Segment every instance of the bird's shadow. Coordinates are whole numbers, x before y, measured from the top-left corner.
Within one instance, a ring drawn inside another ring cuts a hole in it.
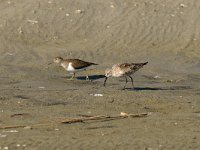
[[[90,75],[92,76],[88,76],[90,80],[97,80],[103,78],[105,78],[105,75]],[[86,80],[86,76],[80,76],[76,77],[77,79],[78,80]]]
[[[126,88],[126,90],[135,91],[154,91],[169,90],[184,90],[193,89],[189,86],[173,86],[171,87],[140,87],[130,88]]]

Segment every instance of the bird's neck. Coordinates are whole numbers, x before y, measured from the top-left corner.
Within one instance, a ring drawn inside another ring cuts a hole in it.
[[[61,60],[58,64],[61,66],[63,62],[63,60]]]

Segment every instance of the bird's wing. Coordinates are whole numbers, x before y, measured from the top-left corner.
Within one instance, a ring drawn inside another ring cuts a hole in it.
[[[144,62],[146,63],[124,63],[119,65],[119,68],[124,71],[125,74],[128,74],[133,73],[137,71],[149,62]]]
[[[97,65],[97,64],[89,62],[84,61],[77,59],[68,59],[67,61],[72,63],[72,66],[76,69],[80,69],[93,65]]]
[[[131,69],[135,71],[134,72],[138,71],[138,70],[148,63],[149,62],[144,62],[146,63],[132,63],[131,65]]]
[[[133,70],[132,69],[133,65],[128,63],[122,63],[124,64],[119,64],[118,66],[121,71],[125,73],[123,74],[128,74],[132,72]]]

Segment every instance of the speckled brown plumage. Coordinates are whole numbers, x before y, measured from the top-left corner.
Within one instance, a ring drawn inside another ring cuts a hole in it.
[[[92,65],[98,65],[96,64],[91,62],[87,62],[79,59],[64,59],[61,57],[56,57],[55,59],[54,57],[54,62],[57,63],[65,69],[65,70],[71,72],[69,73],[73,73],[73,75],[71,79],[73,79],[75,76],[75,72],[81,71],[86,69],[88,67]],[[87,75],[86,78],[87,79],[89,79]]]
[[[106,77],[104,82],[104,86],[105,86],[107,79],[112,76],[113,77],[120,77],[124,76],[126,78],[126,82],[124,88],[124,90],[128,81],[127,78],[128,76],[131,80],[133,88],[134,88],[133,81],[132,77],[130,76],[140,69],[149,62],[144,62],[146,63],[129,63],[117,64],[113,65],[112,69],[108,69],[105,71],[105,75]]]

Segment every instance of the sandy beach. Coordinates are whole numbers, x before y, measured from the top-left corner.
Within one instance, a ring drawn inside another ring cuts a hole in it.
[[[60,150],[71,149],[80,149],[84,150],[93,149],[131,149],[144,150],[199,149],[200,145],[200,75],[200,15],[199,11],[200,1],[196,0],[126,0],[122,1],[118,0],[75,0],[0,0],[0,110],[0,150],[15,149],[39,150],[44,149]],[[117,63],[137,63],[146,61],[150,63],[133,75],[135,89],[131,89],[131,82],[128,82],[126,90],[122,90],[125,80],[124,78],[110,78],[107,82],[107,87],[103,87],[105,69]],[[76,58],[100,64],[85,72],[77,73],[77,78],[71,81],[66,79],[71,75],[52,61],[57,55],[66,58]],[[120,115],[121,112],[133,114],[148,113],[147,117],[117,119],[80,122],[68,124],[58,123],[60,119],[103,115],[114,116]],[[87,73],[92,81],[84,80]],[[2,128],[9,126],[26,126],[14,128]]]

